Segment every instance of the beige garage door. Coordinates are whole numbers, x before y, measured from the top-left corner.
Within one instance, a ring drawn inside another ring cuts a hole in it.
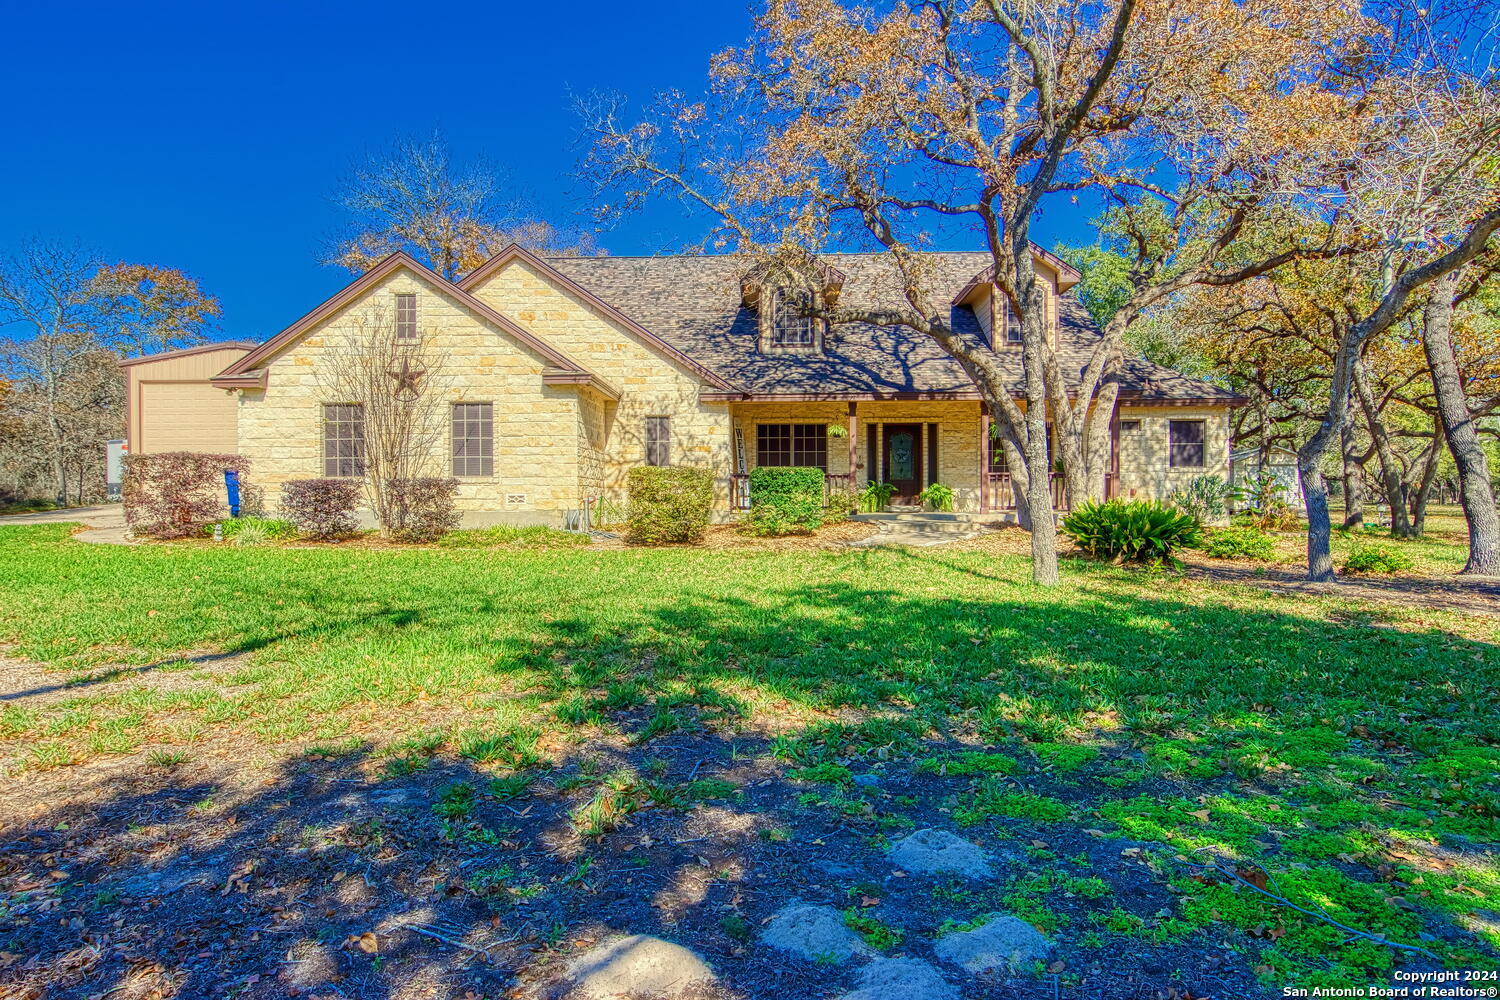
[[[140,439],[136,447],[137,453],[155,453],[171,451],[188,451],[208,453],[234,453],[237,449],[237,401],[234,395],[205,383],[146,382],[140,385],[141,399]]]

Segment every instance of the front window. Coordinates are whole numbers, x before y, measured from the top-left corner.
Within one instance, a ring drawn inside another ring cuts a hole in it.
[[[827,468],[827,424],[759,424],[757,428],[757,464],[762,466]]]
[[[1205,423],[1200,420],[1171,420],[1169,424],[1169,463],[1171,467],[1200,468],[1205,465]]]
[[[363,408],[361,404],[324,404],[323,409],[323,452],[325,477],[340,478],[364,476],[365,453]]]
[[[807,314],[812,305],[810,295],[804,291],[787,288],[778,288],[773,295],[769,339],[771,346],[781,348],[811,348],[816,346],[816,334],[820,320]]]

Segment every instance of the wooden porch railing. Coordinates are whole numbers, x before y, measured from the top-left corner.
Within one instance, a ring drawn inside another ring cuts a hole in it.
[[[984,509],[990,511],[1012,511],[1017,509],[1011,473],[1005,472],[991,472],[986,475]],[[1049,488],[1052,500],[1052,506],[1055,511],[1067,511],[1069,507],[1064,476],[1059,473],[1051,473],[1049,479]],[[1105,476],[1105,499],[1113,498],[1118,492],[1118,474],[1110,473]]]
[[[751,503],[748,474],[731,474],[729,495],[731,510],[748,510]],[[837,490],[853,492],[855,476],[851,474],[826,474],[825,479],[825,494]]]

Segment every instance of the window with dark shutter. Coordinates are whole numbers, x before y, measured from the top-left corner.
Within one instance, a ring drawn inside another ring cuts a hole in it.
[[[323,404],[323,452],[325,477],[358,477],[364,475],[364,423],[363,410],[361,404]]]
[[[419,339],[417,324],[417,298],[415,294],[404,293],[395,295],[396,303],[396,341],[414,341]]]
[[[827,424],[759,424],[757,428],[757,464],[762,466],[827,468]]]
[[[671,442],[670,417],[646,417],[645,436],[645,461],[648,466],[667,466],[671,464]]]
[[[1169,465],[1173,467],[1202,468],[1205,463],[1205,423],[1200,420],[1171,420],[1169,424]]]
[[[487,477],[493,475],[493,408],[491,403],[458,403],[452,405],[452,474],[456,477]]]

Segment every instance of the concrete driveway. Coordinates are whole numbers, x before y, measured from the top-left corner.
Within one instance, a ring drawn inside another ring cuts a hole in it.
[[[127,544],[126,527],[122,504],[117,503],[14,515],[0,516],[0,527],[14,525],[67,523],[78,523],[85,526],[85,530],[79,532],[74,536],[81,541],[109,544]]]

